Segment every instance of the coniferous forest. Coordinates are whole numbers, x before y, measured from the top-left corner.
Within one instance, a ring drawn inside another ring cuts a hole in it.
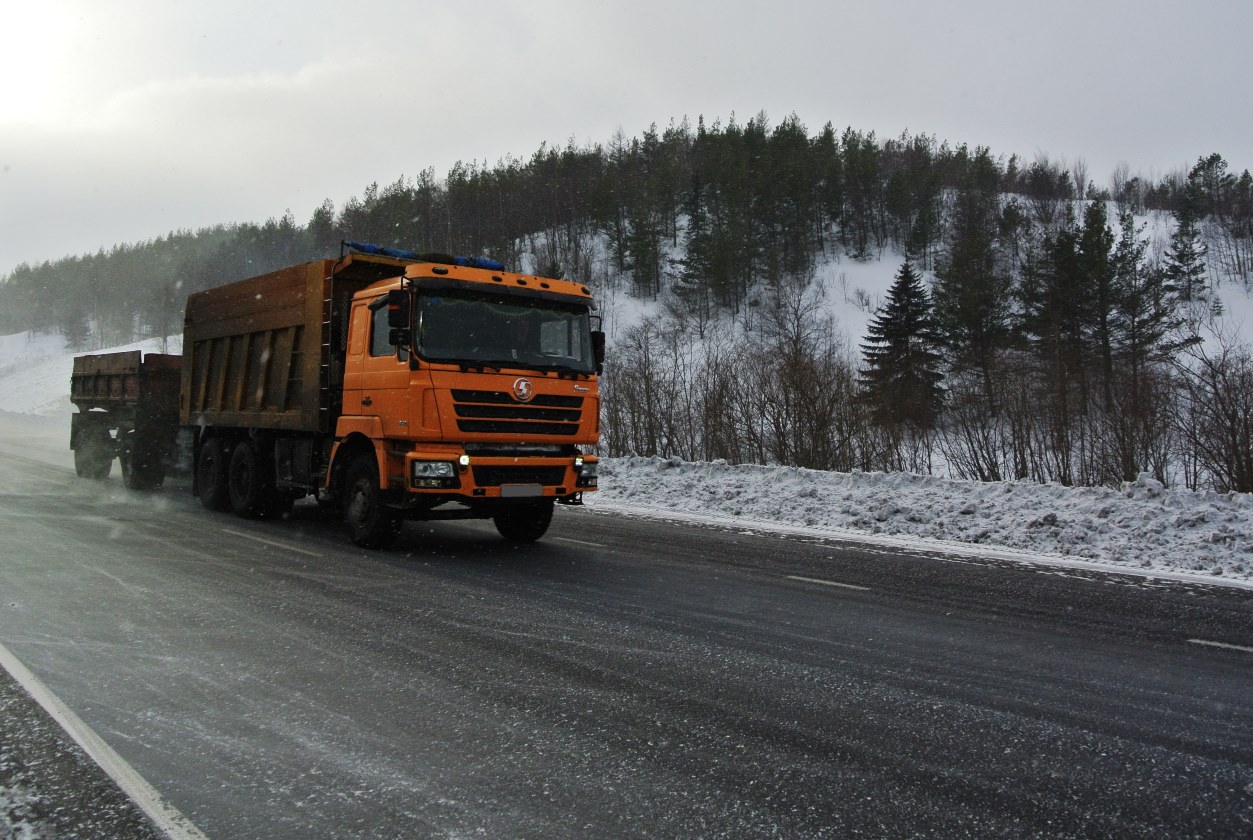
[[[814,135],[794,116],[774,126],[762,114],[746,122],[680,123],[591,146],[540,147],[529,159],[454,165],[442,178],[429,168],[383,187],[373,183],[338,208],[328,199],[303,224],[289,213],[265,222],[222,225],[15,269],[0,281],[0,333],[58,330],[77,351],[181,332],[183,302],[189,293],[310,259],[339,255],[341,239],[432,251],[493,256],[512,268],[588,282],[599,296],[648,299],[657,315],[614,331],[603,387],[602,451],[846,470],[906,470],[988,481],[1019,479],[1075,485],[1116,485],[1146,472],[1167,485],[1253,493],[1253,349],[1222,327],[1218,284],[1253,287],[1253,176],[1233,172],[1219,153],[1201,157],[1188,169],[1149,179],[1121,165],[1105,185],[1094,184],[1082,162],[1028,161],[912,133],[889,139],[828,124]],[[835,261],[892,260],[897,277],[860,337],[839,334],[817,269]],[[1151,240],[1144,219],[1168,216],[1169,240]]]

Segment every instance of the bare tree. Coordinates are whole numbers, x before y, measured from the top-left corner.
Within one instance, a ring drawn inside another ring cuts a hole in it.
[[[1198,470],[1191,483],[1195,485],[1208,484],[1220,492],[1253,492],[1253,357],[1248,344],[1237,344],[1228,336],[1222,336],[1210,346],[1194,345],[1177,364],[1181,397],[1174,414],[1174,422],[1186,458],[1194,461]]]

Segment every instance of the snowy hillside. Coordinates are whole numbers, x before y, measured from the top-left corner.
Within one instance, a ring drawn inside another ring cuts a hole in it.
[[[596,510],[711,523],[722,526],[866,542],[914,550],[932,550],[1030,562],[1120,569],[1136,573],[1208,580],[1253,588],[1253,496],[1167,489],[1147,477],[1118,490],[1010,482],[986,484],[904,474],[828,473],[789,468],[686,463],[666,458],[622,458],[605,462],[601,492],[589,495],[589,506]],[[48,438],[39,448],[68,456],[69,381],[73,358],[59,336],[0,336],[0,412],[27,420],[14,428],[46,430]],[[160,341],[155,339],[118,349],[162,350]],[[890,278],[892,268],[887,263],[876,266],[883,278]],[[871,283],[867,266],[858,281]]]

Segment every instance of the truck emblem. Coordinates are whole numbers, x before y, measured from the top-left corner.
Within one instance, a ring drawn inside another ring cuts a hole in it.
[[[524,377],[520,377],[513,383],[512,392],[515,399],[520,402],[528,402],[534,397],[534,387],[532,382],[528,379]]]

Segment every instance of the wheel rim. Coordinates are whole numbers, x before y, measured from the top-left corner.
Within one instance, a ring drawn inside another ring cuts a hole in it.
[[[350,521],[357,525],[367,522],[372,513],[372,500],[368,489],[359,482],[353,486],[346,512]]]

